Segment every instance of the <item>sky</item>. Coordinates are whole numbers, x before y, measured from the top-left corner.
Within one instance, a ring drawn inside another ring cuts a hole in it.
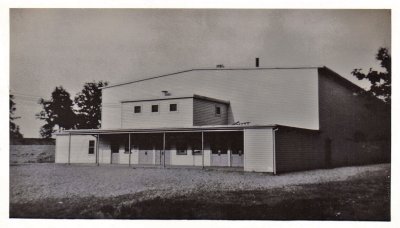
[[[122,82],[195,68],[213,67],[221,63],[226,67],[254,67],[254,58],[259,57],[261,67],[327,66],[341,75],[364,88],[368,88],[368,83],[359,81],[349,73],[355,68],[367,70],[371,67],[380,70],[379,63],[374,59],[379,47],[391,48],[391,10],[316,10],[210,9],[10,9],[10,92],[15,95],[16,107],[16,115],[22,117],[16,121],[25,137],[40,137],[38,128],[45,123],[36,119],[34,115],[42,109],[36,102],[41,97],[47,99],[56,86],[62,86],[73,96],[82,89],[84,82],[104,80],[113,83]]]

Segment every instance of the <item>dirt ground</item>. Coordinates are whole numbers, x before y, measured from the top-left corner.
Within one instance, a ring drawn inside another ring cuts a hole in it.
[[[275,176],[269,174],[193,169],[177,169],[139,168],[133,169],[126,166],[105,166],[45,164],[24,164],[10,166],[10,217],[49,218],[133,218],[218,219],[274,219],[361,220],[390,220],[390,164],[385,164],[291,173]]]

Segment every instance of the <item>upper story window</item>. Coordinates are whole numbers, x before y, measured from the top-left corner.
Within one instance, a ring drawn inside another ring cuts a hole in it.
[[[152,105],[151,107],[151,111],[154,113],[159,112],[159,105]]]
[[[170,104],[169,108],[170,112],[176,112],[177,110],[177,104]]]
[[[219,106],[215,106],[215,115],[217,116],[221,116],[221,107]]]
[[[134,106],[134,113],[141,113],[141,106]]]
[[[94,154],[95,146],[95,141],[93,140],[89,140],[89,147],[88,154]]]

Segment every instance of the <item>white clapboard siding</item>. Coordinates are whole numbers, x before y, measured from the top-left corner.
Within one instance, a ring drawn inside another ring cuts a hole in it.
[[[244,132],[244,171],[265,172],[273,172],[274,157],[273,138],[273,131],[271,127],[266,129],[246,129]]]
[[[69,140],[69,135],[57,135],[56,138],[56,146],[55,159],[55,163],[68,163],[68,158]]]
[[[246,70],[197,70],[154,79],[107,88],[103,89],[102,128],[121,128],[133,127],[129,124],[125,126],[121,124],[121,101],[128,100],[153,99],[160,98],[162,90],[167,90],[173,97],[186,96],[190,94],[195,94],[230,101],[228,124],[239,121],[254,124],[278,124],[311,129],[319,129],[318,104],[318,77],[317,67],[308,69],[268,69]],[[146,122],[156,128],[154,124]],[[162,124],[165,122],[156,122]]]
[[[122,128],[140,128],[163,127],[188,127],[193,126],[193,98],[187,98],[185,99],[157,100],[153,101],[131,102],[126,102],[122,103]],[[151,105],[159,105],[159,112],[153,113],[151,111]],[[173,112],[169,111],[170,104],[177,104],[178,110]],[[134,113],[134,106],[141,106],[141,113]],[[131,99],[135,99],[132,96]]]
[[[96,162],[96,149],[94,149],[94,154],[89,154],[89,141],[94,139],[95,143],[94,148],[96,148],[96,139],[94,136],[86,135],[71,135],[71,143],[70,162],[73,163],[91,163],[95,164]],[[68,150],[67,153],[68,155]]]
[[[201,99],[194,99],[193,102],[193,125],[195,126],[210,125],[224,125],[228,124],[228,104],[215,102]],[[215,110],[217,105],[221,110],[221,115],[216,115]]]

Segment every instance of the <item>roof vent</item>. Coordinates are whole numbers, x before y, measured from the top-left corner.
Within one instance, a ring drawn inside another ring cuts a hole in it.
[[[224,65],[222,64],[218,64],[217,66],[216,64],[216,68],[224,68]]]
[[[161,92],[165,95],[163,96],[170,96],[172,94],[168,92],[169,91],[164,90]]]
[[[256,58],[255,61],[255,67],[257,67],[258,69],[259,65],[259,58]]]

